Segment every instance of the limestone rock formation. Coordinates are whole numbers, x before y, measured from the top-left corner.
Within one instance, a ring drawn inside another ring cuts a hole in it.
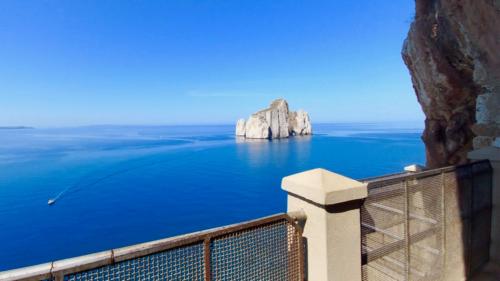
[[[252,114],[246,122],[242,119],[238,120],[236,127],[236,135],[248,138],[265,139],[287,138],[291,135],[308,135],[312,134],[312,128],[309,116],[307,112],[300,110],[297,112],[290,112],[289,110],[288,103],[283,99],[277,99],[271,103],[270,107]],[[244,125],[244,131],[242,129]]]
[[[236,128],[236,136],[245,136],[245,131],[246,123],[245,119],[240,119],[237,121]]]
[[[247,138],[269,138],[270,136],[270,127],[264,116],[260,115],[255,115],[255,114],[251,116],[250,116],[246,123],[244,136]]]
[[[301,110],[296,111],[298,112],[290,112],[289,117],[289,124],[290,128],[289,128],[292,135],[308,135],[312,134],[312,129],[310,120],[309,116],[306,111]]]
[[[467,162],[466,153],[472,149],[491,144],[500,133],[500,0],[416,0],[416,14],[403,47],[402,56],[410,72],[417,98],[426,116],[426,125],[423,137],[426,147],[428,167],[434,167]]]
[[[283,99],[277,99],[271,103],[270,108],[260,111],[256,113],[257,115],[264,116],[270,127],[271,138],[285,138],[289,136],[288,120],[288,116],[289,112],[288,103]]]

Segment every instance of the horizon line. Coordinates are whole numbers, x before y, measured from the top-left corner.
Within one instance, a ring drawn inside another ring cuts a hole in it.
[[[165,127],[172,126],[170,127],[185,126],[235,126],[235,121],[234,123],[224,122],[214,122],[212,123],[155,123],[136,123],[138,124],[130,123],[112,123],[92,124],[70,125],[72,124],[64,125],[43,125],[39,126],[29,125],[0,125],[0,128],[10,128],[14,129],[18,128],[35,129],[45,129],[68,128],[100,127],[130,127],[134,126],[153,127]],[[396,121],[330,121],[312,122],[313,125],[344,124],[391,124],[420,123],[424,129],[424,120],[398,120]]]

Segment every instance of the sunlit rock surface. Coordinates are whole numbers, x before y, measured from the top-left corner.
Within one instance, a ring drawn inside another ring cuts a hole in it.
[[[236,136],[245,136],[245,132],[246,122],[244,119],[240,119],[237,121],[236,128],[236,133],[235,131]]]
[[[297,112],[290,112],[287,101],[283,99],[277,99],[271,103],[270,107],[252,114],[246,122],[242,119],[238,120],[236,127],[236,135],[248,138],[261,139],[271,139],[286,138],[292,135],[308,135],[312,134],[312,128],[309,116],[307,112],[300,110]],[[242,129],[242,124],[245,124],[245,129],[243,133]]]
[[[250,116],[246,123],[244,136],[247,138],[252,138],[256,139],[269,138],[270,136],[270,129],[269,125],[264,116],[260,115],[255,115]]]
[[[289,128],[292,135],[308,135],[312,134],[312,129],[310,119],[308,113],[302,110],[298,110],[297,112],[290,112],[289,117]]]
[[[467,162],[467,152],[474,148],[491,145],[500,133],[500,0],[416,0],[416,14],[403,47],[402,56],[411,73],[413,85],[419,102],[426,116],[426,126],[423,137],[426,147],[428,166],[434,167]]]

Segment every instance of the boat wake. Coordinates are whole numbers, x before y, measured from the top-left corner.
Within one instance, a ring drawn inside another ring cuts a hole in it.
[[[71,185],[67,187],[61,191],[54,197],[48,200],[48,206],[53,205],[65,195],[72,190],[74,192],[80,189],[85,187],[85,188],[89,187],[94,186],[110,178],[123,174],[136,170],[143,168],[148,167],[167,162],[172,160],[162,160],[164,161],[158,160],[160,161],[155,161],[138,165],[132,167],[126,168],[119,170],[113,172],[102,176],[88,183],[82,185],[82,182],[94,173],[88,175],[83,177],[77,184]]]

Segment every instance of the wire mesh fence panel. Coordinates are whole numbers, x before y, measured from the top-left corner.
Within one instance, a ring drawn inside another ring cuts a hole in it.
[[[134,259],[124,261],[98,268],[67,275],[64,278],[65,281],[71,281],[90,280],[94,281],[117,280],[139,280],[143,281],[164,280],[204,280],[203,243],[186,246]]]
[[[443,223],[442,219],[444,210],[444,203],[442,198],[443,190],[443,175],[437,175],[428,177],[406,181],[408,192],[407,196],[408,208],[408,257],[409,269],[408,278],[411,280],[419,280],[438,279],[442,271],[443,261]]]
[[[369,194],[364,203],[361,209],[362,252],[365,256],[366,263],[362,268],[363,280],[404,280],[404,271],[406,267],[406,253],[403,245],[406,234],[404,209],[406,204],[405,197],[405,187],[403,181],[399,181],[388,184],[380,184],[374,183],[369,186]]]
[[[446,172],[444,175],[445,187],[445,199],[446,204],[445,213],[445,239],[446,243],[445,248],[445,268],[444,273],[448,280],[458,280],[463,279],[467,275],[470,253],[471,224],[472,192],[472,177],[471,170],[467,167],[459,168],[453,171]]]
[[[91,280],[148,280],[218,280],[222,281],[229,280],[300,280],[302,269],[300,259],[300,233],[295,224],[288,219],[284,218],[278,220],[265,221],[261,224],[257,221],[246,227],[239,228],[235,230],[222,230],[199,238],[201,242],[193,245],[179,247],[166,251],[120,262],[89,270],[66,275],[63,279],[68,281]]]
[[[484,264],[489,260],[489,251],[491,227],[492,189],[492,171],[489,162],[485,161],[481,161],[468,165],[461,166],[453,171],[445,172],[445,197],[446,207],[445,214],[446,226],[445,230],[446,250],[446,263],[445,274],[449,280],[470,276]]]
[[[363,280],[459,280],[469,276],[488,260],[488,249],[490,242],[491,216],[491,167],[488,161],[481,161],[465,165],[425,171],[420,173],[368,180],[368,197],[361,208],[362,246],[363,263],[362,268]]]
[[[294,227],[285,221],[268,225],[259,226],[255,228],[228,234],[220,237],[213,240],[211,246],[211,264],[212,280],[226,281],[231,280],[300,280],[299,243],[298,236]]]

